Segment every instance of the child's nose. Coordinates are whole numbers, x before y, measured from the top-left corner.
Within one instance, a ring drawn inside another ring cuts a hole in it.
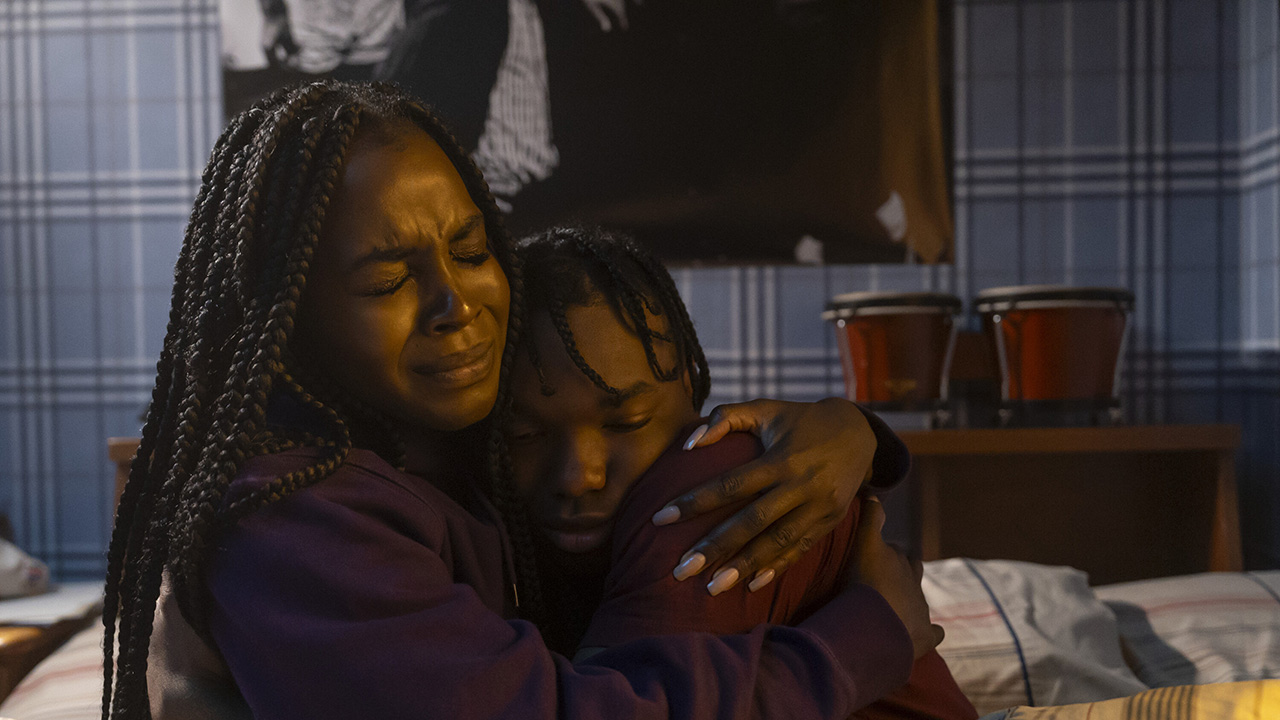
[[[606,463],[604,455],[598,443],[589,438],[577,438],[567,443],[559,464],[557,487],[559,494],[570,497],[579,497],[591,491],[601,489],[605,486],[606,476]]]

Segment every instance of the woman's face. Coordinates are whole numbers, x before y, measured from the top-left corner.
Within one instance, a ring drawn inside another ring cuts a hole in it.
[[[441,148],[424,131],[405,123],[389,135],[356,134],[337,194],[328,209],[302,301],[297,336],[305,362],[315,363],[350,394],[413,430],[459,430],[484,419],[495,403],[508,317],[509,288],[503,271],[489,246],[482,213],[471,199],[460,176]]]

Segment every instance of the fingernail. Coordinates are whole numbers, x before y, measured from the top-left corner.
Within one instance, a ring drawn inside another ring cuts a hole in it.
[[[775,571],[772,569],[768,569],[758,574],[748,585],[749,591],[754,592],[770,583],[775,578]]]
[[[652,520],[653,524],[660,526],[671,524],[679,520],[681,513],[680,509],[674,505],[670,505],[665,507],[653,515]]]
[[[706,560],[705,556],[701,553],[695,553],[686,556],[673,572],[675,579],[680,581],[697,574],[704,567]]]
[[[729,589],[735,585],[739,578],[739,573],[737,569],[732,568],[718,570],[709,584],[708,582],[707,588],[711,595],[714,596]]]
[[[701,440],[708,430],[708,425],[704,424],[696,428],[691,434],[683,446],[683,450],[690,450]]]

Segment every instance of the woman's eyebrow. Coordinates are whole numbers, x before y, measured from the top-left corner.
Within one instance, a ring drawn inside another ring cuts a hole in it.
[[[348,267],[347,272],[353,272],[371,264],[382,263],[400,262],[416,252],[415,247],[389,244],[375,247],[357,258]]]
[[[468,218],[460,228],[450,235],[448,242],[452,244],[466,239],[480,226],[484,224],[484,218],[482,214],[476,214]]]
[[[400,262],[417,252],[418,248],[412,246],[400,245],[392,241],[373,248],[352,261],[347,270],[353,272],[371,264],[382,263]],[[484,217],[480,213],[470,217],[455,231],[449,237],[446,243],[451,244],[467,239],[479,226],[484,224]]]

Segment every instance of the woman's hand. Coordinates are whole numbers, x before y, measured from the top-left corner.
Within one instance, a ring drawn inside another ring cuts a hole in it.
[[[680,561],[673,574],[681,581],[707,568],[718,567],[707,588],[715,595],[745,579],[753,591],[766,585],[839,523],[871,470],[877,440],[859,408],[844,399],[830,398],[814,403],[800,403],[765,400],[719,406],[711,414],[708,424],[692,435],[684,448],[708,446],[734,430],[755,433],[766,447],[764,455],[677,498],[653,517],[656,525],[668,524],[758,495],[756,499],[693,546]]]
[[[921,586],[922,566],[918,560],[912,562],[903,553],[884,541],[881,534],[886,517],[881,503],[875,497],[867,497],[863,503],[854,540],[854,553],[850,563],[850,581],[866,584],[882,595],[905,625],[913,643],[914,657],[918,659],[936,647],[942,641],[944,632],[942,627],[931,622],[928,606]]]

